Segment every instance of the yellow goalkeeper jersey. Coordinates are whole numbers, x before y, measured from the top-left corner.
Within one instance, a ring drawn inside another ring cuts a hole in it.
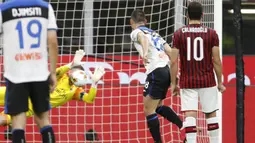
[[[76,99],[77,96],[73,96],[77,94],[78,95],[85,91],[82,90],[84,89],[75,86],[71,83],[70,82],[69,78],[67,74],[67,73],[70,68],[67,66],[62,66],[56,70],[57,78],[57,85],[54,91],[50,95],[50,101],[52,108],[63,105],[64,104],[73,99]]]
[[[69,78],[67,72],[71,69],[67,66],[63,66],[58,68],[57,68],[56,72],[57,76],[57,85],[53,93],[50,94],[50,103],[52,108],[54,108],[63,105],[69,101],[72,100],[78,100],[83,101],[87,103],[93,103],[97,92],[97,90],[95,87],[91,87],[88,93],[85,93],[84,89],[80,87],[78,87],[72,84]],[[4,106],[5,96],[6,87],[0,87],[0,106]],[[33,115],[34,113],[32,107],[31,101],[29,99],[29,110],[27,113],[27,117],[29,117]],[[8,114],[7,119],[8,117],[8,122],[10,122],[10,117]],[[3,112],[0,114],[4,114],[4,110]]]
[[[67,66],[62,66],[56,70],[57,78],[58,82],[56,87],[53,93],[51,93],[50,97],[50,101],[52,108],[54,108],[62,105],[66,103],[71,100],[80,100],[89,103],[93,103],[94,99],[96,95],[97,89],[93,87],[90,88],[89,93],[85,93],[83,89],[84,88],[78,87],[72,84],[67,73],[68,72],[70,68]]]

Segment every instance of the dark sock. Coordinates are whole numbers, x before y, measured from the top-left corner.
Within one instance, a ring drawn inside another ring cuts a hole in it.
[[[180,128],[182,128],[183,124],[182,120],[180,118],[170,107],[166,106],[162,105],[164,106],[161,106],[156,109],[156,113],[160,114],[162,116],[168,120],[169,121],[173,123],[179,127]]]
[[[55,138],[53,128],[50,126],[46,126],[40,129],[41,136],[42,134],[43,143],[55,143]]]
[[[13,129],[12,132],[12,143],[25,143],[26,142],[25,137],[25,133],[23,129]]]
[[[155,143],[161,143],[160,127],[159,121],[158,117],[156,113],[149,115],[146,117],[147,121],[148,127],[153,138]]]

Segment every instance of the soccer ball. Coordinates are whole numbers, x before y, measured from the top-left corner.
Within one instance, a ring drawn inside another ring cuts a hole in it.
[[[84,86],[87,82],[87,78],[88,80],[87,74],[82,70],[74,70],[76,71],[72,72],[70,78],[72,82],[75,86],[80,86],[78,87]]]

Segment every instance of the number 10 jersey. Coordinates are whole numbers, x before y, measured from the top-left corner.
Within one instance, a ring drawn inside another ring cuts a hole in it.
[[[52,6],[48,3],[41,0],[13,0],[3,3],[0,7],[0,27],[3,38],[4,62],[4,76],[9,80],[14,83],[20,83],[38,81],[46,81],[49,75],[48,64],[47,39],[47,30],[57,30],[57,25]]]
[[[180,57],[180,88],[203,88],[212,87],[216,85],[214,73],[213,69],[212,48],[219,46],[219,40],[216,31],[210,28],[203,26],[199,24],[190,24],[192,25],[185,26],[181,28],[174,33],[173,39],[173,43],[172,47],[179,49]]]

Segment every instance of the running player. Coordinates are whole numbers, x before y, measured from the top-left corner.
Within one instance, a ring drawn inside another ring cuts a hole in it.
[[[164,50],[169,51],[170,49],[169,45],[166,42],[159,34],[149,28],[145,27],[146,21],[145,13],[141,10],[136,10],[132,12],[130,23],[133,30],[131,34],[131,39],[140,55],[143,59],[146,70],[147,77],[143,92],[144,92],[144,97],[143,101],[144,105],[144,113],[146,117],[148,126],[155,143],[162,143],[160,132],[160,125],[159,120],[157,114],[159,114],[165,118],[169,121],[174,123],[180,128],[182,128],[182,121],[177,115],[170,107],[162,105],[162,100],[166,98],[167,91],[170,85],[170,72],[168,64],[169,64],[169,57],[165,54]]]
[[[13,143],[22,143],[26,142],[24,129],[26,125],[26,111],[28,111],[28,97],[30,97],[35,114],[35,119],[41,132],[43,143],[54,143],[55,139],[53,130],[50,124],[48,112],[49,108],[49,82],[51,85],[51,91],[53,91],[56,85],[56,74],[55,72],[58,54],[58,49],[57,36],[56,32],[57,28],[54,12],[50,4],[41,0],[11,0],[0,5],[0,28],[3,35],[4,68],[4,76],[6,80],[5,112],[12,117],[13,129]],[[48,68],[48,59],[47,44],[49,48],[50,68],[50,74]]]
[[[83,68],[80,64],[82,59],[84,55],[84,51],[82,50],[77,50],[73,61],[69,64],[60,67],[56,69],[57,79],[58,82],[56,87],[54,91],[50,94],[50,104],[52,108],[55,108],[63,105],[72,100],[83,101],[87,103],[93,103],[97,93],[97,84],[98,82],[105,73],[104,69],[103,67],[99,67],[95,68],[94,73],[89,75],[84,74]],[[10,125],[11,121],[11,117],[3,112],[1,113],[0,114],[0,126]],[[0,87],[0,106],[4,106],[4,99],[6,91],[6,87]],[[82,87],[86,84],[88,80],[88,76],[90,76],[92,83],[91,87],[88,93],[86,93]],[[29,99],[29,109],[26,113],[26,117],[30,117],[34,115],[34,111],[31,103]],[[81,79],[79,79],[80,74],[76,74],[81,72],[81,77],[87,76],[87,78]]]
[[[215,30],[201,25],[201,19],[203,14],[202,5],[198,2],[191,2],[188,7],[188,11],[189,25],[181,28],[174,33],[173,40],[173,46],[170,52],[171,66],[171,75],[172,77],[177,75],[178,67],[177,62],[179,53],[181,66],[180,77],[179,85],[180,84],[181,105],[182,111],[185,111],[185,118],[184,125],[186,128],[186,137],[188,143],[196,143],[196,133],[197,135],[196,121],[198,106],[198,98],[202,106],[202,112],[205,113],[208,128],[208,132],[210,137],[210,143],[219,143],[218,137],[219,135],[219,130],[218,119],[216,116],[216,112],[218,109],[218,89],[221,93],[226,89],[222,83],[222,66],[220,57],[219,42],[218,36]],[[176,94],[177,90],[177,84],[174,78],[172,78],[172,84],[171,86],[173,94]],[[217,78],[218,84],[217,88],[213,69],[215,70]]]

